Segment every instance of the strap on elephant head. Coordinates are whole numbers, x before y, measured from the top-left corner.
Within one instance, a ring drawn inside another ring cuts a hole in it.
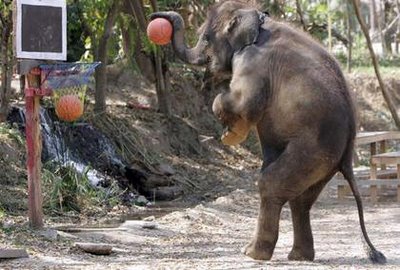
[[[254,45],[258,46],[262,45],[268,41],[270,37],[270,31],[262,27],[266,21],[269,17],[269,13],[267,12],[260,12],[259,15],[259,32],[252,45]]]

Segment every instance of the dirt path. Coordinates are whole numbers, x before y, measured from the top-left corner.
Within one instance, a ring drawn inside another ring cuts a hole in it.
[[[363,247],[356,209],[353,201],[338,202],[332,197],[333,189],[328,187],[312,210],[312,223],[315,241],[316,262],[289,262],[286,258],[292,244],[292,229],[289,210],[286,206],[282,213],[280,235],[272,261],[268,262],[254,261],[241,254],[241,249],[249,240],[255,226],[258,204],[258,198],[254,189],[250,190],[239,189],[208,203],[198,205],[192,208],[185,208],[155,219],[157,229],[144,229],[134,222],[125,224],[126,231],[89,232],[75,233],[69,244],[57,247],[58,243],[54,242],[49,250],[33,254],[30,258],[4,262],[0,265],[0,269],[400,269],[400,205],[396,203],[381,203],[375,206],[367,203],[365,208],[368,231],[373,243],[388,257],[388,264],[384,266],[373,265],[367,260]],[[113,244],[115,252],[109,256],[98,256],[85,254],[72,247],[74,241],[99,242]]]

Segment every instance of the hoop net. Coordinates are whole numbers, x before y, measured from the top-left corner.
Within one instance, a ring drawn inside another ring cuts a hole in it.
[[[42,82],[42,87],[48,88],[53,90],[53,101],[55,106],[62,96],[73,95],[78,97],[82,104],[84,104],[87,86],[90,82],[91,76],[95,70],[95,68],[101,63],[97,62],[92,63],[64,63],[48,64],[40,65]]]

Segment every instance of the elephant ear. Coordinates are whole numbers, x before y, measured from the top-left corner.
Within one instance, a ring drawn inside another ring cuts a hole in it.
[[[224,30],[225,34],[227,35],[231,45],[234,51],[238,51],[247,46],[255,43],[258,37],[259,33],[259,18],[255,12],[253,16],[246,14],[246,16],[236,16],[230,20]]]

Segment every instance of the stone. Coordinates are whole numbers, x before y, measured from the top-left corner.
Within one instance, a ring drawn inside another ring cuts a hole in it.
[[[150,202],[143,196],[141,195],[137,197],[136,201],[135,201],[137,205],[146,205]]]
[[[52,241],[56,241],[58,238],[58,231],[50,228],[46,228],[48,229],[44,229],[40,231],[39,230],[39,235],[47,239],[48,240]]]
[[[111,245],[98,243],[81,243],[77,242],[76,244],[75,242],[75,246],[88,253],[96,255],[110,255],[112,251],[113,247]]]
[[[144,229],[156,229],[158,228],[158,224],[157,223],[153,221],[135,220],[128,220],[121,224],[119,228],[133,229],[135,230],[143,228]]]
[[[166,164],[160,164],[158,167],[159,172],[164,175],[169,176],[174,175],[175,173],[175,171],[170,165]]]
[[[19,258],[23,258],[30,257],[25,249],[6,249],[0,248],[0,259],[8,259]]]

